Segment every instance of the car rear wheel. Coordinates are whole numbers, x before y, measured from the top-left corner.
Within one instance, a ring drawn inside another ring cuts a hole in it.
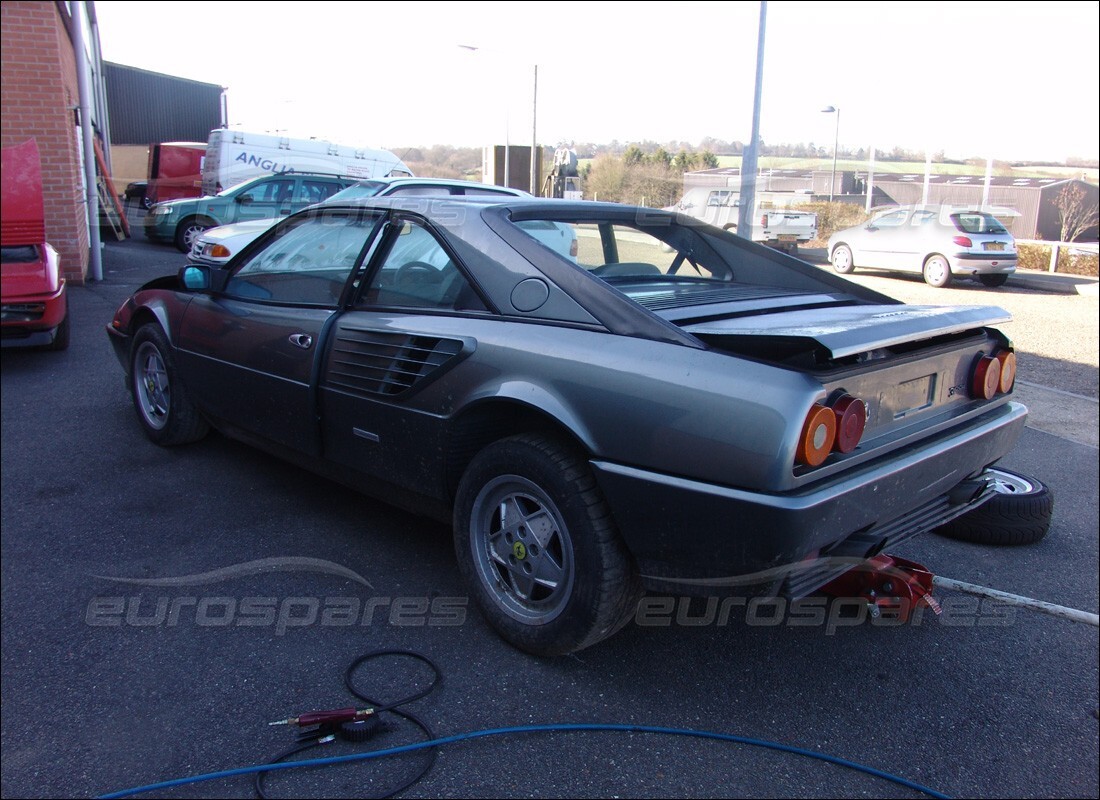
[[[214,226],[212,222],[199,217],[191,217],[184,220],[177,226],[175,234],[175,246],[184,253],[189,253],[196,239],[206,230]]]
[[[1040,541],[1048,532],[1053,509],[1053,496],[1049,489],[1036,479],[1002,468],[992,468],[988,472],[992,474],[996,494],[984,504],[936,529],[936,533],[950,538],[983,544],[1000,545],[1024,545]]]
[[[619,537],[609,511],[584,456],[574,448],[554,438],[528,434],[501,440],[485,448],[473,459],[460,483],[455,504],[454,535],[459,567],[491,626],[506,640],[518,648],[542,656],[565,654],[588,647],[613,634],[631,619],[642,592],[633,561]]]
[[[946,259],[941,255],[932,255],[925,261],[923,269],[923,276],[926,283],[931,286],[937,288],[945,288],[951,283],[952,277],[950,266]]]
[[[1004,274],[982,274],[978,276],[979,280],[984,286],[993,288],[1003,286],[1008,281],[1008,276]]]
[[[139,329],[133,340],[130,375],[132,398],[142,426],[147,436],[158,445],[169,446],[197,441],[207,434],[209,426],[188,398],[184,387],[178,376],[167,339],[161,329],[156,324],[146,324]]]
[[[849,247],[845,245],[838,245],[833,251],[831,257],[831,262],[835,271],[840,274],[850,274],[854,271],[855,267],[852,253]]]

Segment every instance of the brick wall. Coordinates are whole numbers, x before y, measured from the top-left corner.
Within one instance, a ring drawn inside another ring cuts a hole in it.
[[[60,14],[54,2],[9,2],[5,0],[0,9],[2,83],[0,87],[0,145],[7,147],[19,144],[30,138],[36,138],[42,162],[46,238],[58,250],[66,277],[76,283],[83,283],[88,271],[90,241],[83,193],[82,164],[75,110],[79,99],[74,52]]]

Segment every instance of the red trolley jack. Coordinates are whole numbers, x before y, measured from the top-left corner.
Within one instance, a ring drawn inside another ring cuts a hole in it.
[[[880,554],[842,574],[822,587],[818,591],[835,597],[858,598],[867,602],[869,612],[874,619],[886,612],[901,623],[907,622],[912,612],[920,605],[928,607],[938,616],[942,609],[932,596],[933,574],[922,565],[903,558]]]

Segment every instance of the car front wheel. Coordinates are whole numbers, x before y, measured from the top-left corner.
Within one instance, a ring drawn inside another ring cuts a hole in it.
[[[459,567],[491,626],[515,647],[542,656],[565,654],[588,647],[613,634],[631,619],[642,591],[633,562],[621,541],[585,457],[574,448],[554,438],[528,434],[501,440],[485,448],[472,461],[460,482],[455,505],[454,535]]]
[[[178,249],[185,253],[189,253],[194,243],[201,234],[206,230],[215,226],[207,220],[197,217],[191,217],[181,222],[177,227],[175,234],[175,243]]]
[[[831,257],[831,262],[835,271],[840,274],[849,274],[853,272],[855,267],[852,253],[849,247],[845,245],[838,245],[833,251]]]
[[[946,287],[951,283],[952,277],[950,266],[946,259],[941,255],[933,255],[926,260],[923,269],[923,276],[926,283],[931,286],[937,288],[942,288]]]
[[[188,398],[184,387],[178,376],[167,339],[161,329],[156,324],[148,324],[141,327],[135,335],[132,348],[130,377],[132,398],[142,426],[148,438],[159,445],[168,446],[192,442],[203,438],[209,430],[208,424]]]

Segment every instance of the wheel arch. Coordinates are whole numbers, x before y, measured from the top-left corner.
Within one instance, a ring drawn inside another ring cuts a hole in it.
[[[173,331],[169,323],[169,315],[167,310],[160,302],[139,306],[134,312],[129,322],[129,332],[132,337],[143,326],[147,324],[157,324],[163,331],[171,346],[175,347]]]
[[[211,227],[218,227],[220,223],[212,217],[201,212],[197,211],[184,216],[176,226],[177,231],[189,223],[196,222],[209,223]]]
[[[586,433],[562,421],[564,408],[560,406],[553,411],[515,398],[506,396],[485,399],[466,407],[450,421],[444,443],[444,479],[449,498],[453,500],[463,475],[476,454],[493,442],[520,434],[535,432],[556,437],[568,442],[587,455],[593,452],[592,444]]]
[[[854,250],[851,244],[844,240],[839,240],[828,247],[828,256],[831,262],[833,255],[838,248],[842,246],[847,248],[852,255],[854,263]]]

